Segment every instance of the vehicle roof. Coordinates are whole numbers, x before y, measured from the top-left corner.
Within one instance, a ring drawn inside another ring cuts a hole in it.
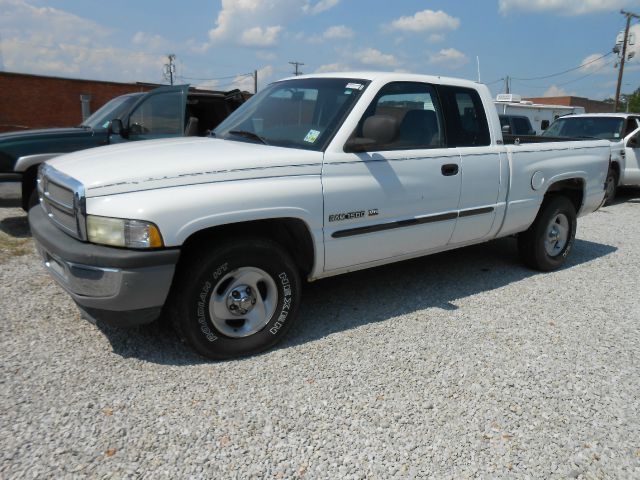
[[[418,74],[395,72],[361,71],[348,71],[346,72],[341,72],[319,73],[288,77],[280,80],[288,80],[310,78],[340,78],[359,79],[373,81],[381,80],[382,81],[416,81],[439,84],[444,83],[458,86],[476,88],[480,84],[477,82],[459,78]]]
[[[639,114],[633,113],[586,113],[584,114],[577,114],[565,116],[560,118],[565,118],[588,117],[606,117],[623,118],[627,118],[631,116],[639,116]]]

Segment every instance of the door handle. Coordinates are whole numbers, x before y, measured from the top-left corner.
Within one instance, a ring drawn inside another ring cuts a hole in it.
[[[442,165],[441,169],[442,175],[447,176],[452,176],[456,175],[459,171],[459,166],[456,164],[444,164],[446,165]]]

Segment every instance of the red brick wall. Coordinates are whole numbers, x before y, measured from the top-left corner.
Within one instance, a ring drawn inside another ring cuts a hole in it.
[[[91,94],[90,110],[92,114],[110,99],[126,93],[149,90],[156,87],[144,85],[69,79],[0,72],[0,132],[19,130],[27,128],[65,127],[79,125],[82,120],[81,94]]]
[[[573,106],[585,107],[585,113],[609,113],[613,112],[613,104],[605,102],[593,100],[581,97],[567,96],[560,97],[548,97],[528,98],[524,99],[535,103],[556,105]]]

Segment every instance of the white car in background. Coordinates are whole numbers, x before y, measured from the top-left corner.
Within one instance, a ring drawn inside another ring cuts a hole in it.
[[[589,137],[606,139],[612,141],[612,163],[607,177],[606,198],[607,205],[613,200],[618,186],[640,186],[640,115],[627,113],[604,113],[602,114],[588,114],[572,115],[559,118],[544,132],[543,136],[550,137],[579,138]]]

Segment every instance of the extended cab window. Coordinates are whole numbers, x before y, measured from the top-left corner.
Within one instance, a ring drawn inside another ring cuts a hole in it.
[[[481,99],[477,91],[468,88],[444,86],[438,86],[444,108],[448,142],[449,147],[482,146],[490,145],[490,132]]]
[[[397,120],[399,130],[396,139],[379,150],[398,150],[432,148],[444,147],[444,130],[437,96],[434,88],[428,84],[412,82],[393,82],[383,87],[367,110],[360,121],[356,130],[356,136],[362,136],[363,125],[368,117],[381,115],[393,117]]]

